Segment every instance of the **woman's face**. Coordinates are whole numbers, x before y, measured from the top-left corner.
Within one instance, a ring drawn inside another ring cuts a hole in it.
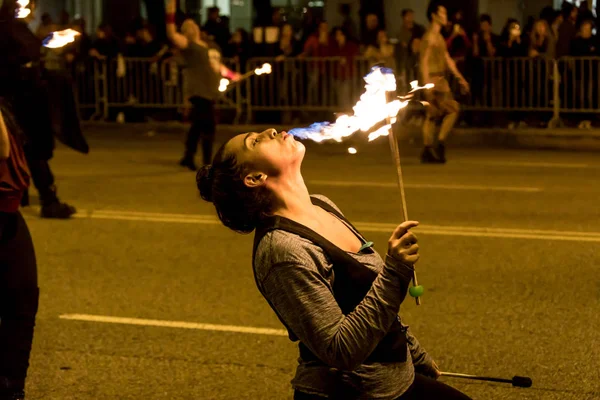
[[[581,31],[581,37],[585,39],[587,39],[591,38],[592,34],[592,25],[589,23],[583,23],[580,29]]]
[[[234,154],[238,163],[247,165],[252,174],[260,172],[270,178],[279,177],[292,176],[299,173],[301,164],[305,153],[305,146],[301,143],[295,140],[293,136],[283,131],[279,133],[274,129],[269,129],[260,133],[254,132],[239,135],[230,140],[226,147],[226,151]]]
[[[292,37],[293,35],[293,30],[291,25],[287,24],[285,24],[282,28],[282,36],[287,37]]]
[[[538,21],[535,25],[534,32],[539,35],[541,36],[545,36],[546,34],[546,26],[543,21]]]

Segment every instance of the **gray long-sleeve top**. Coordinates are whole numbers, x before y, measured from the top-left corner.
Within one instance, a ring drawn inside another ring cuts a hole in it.
[[[343,314],[333,296],[333,270],[322,249],[310,241],[299,236],[282,230],[276,230],[268,233],[259,243],[255,256],[255,270],[259,289],[280,317],[298,338],[322,361],[328,366],[300,359],[292,387],[307,393],[325,396],[334,389],[338,392],[352,388],[354,393],[359,392],[357,399],[393,399],[404,393],[413,381],[415,368],[430,372],[432,360],[407,327],[408,350],[406,363],[381,363],[363,364],[363,362],[387,333],[398,313],[412,275],[412,270],[387,257],[385,262],[377,252],[370,254],[348,253],[353,257],[379,274],[363,301],[348,315]],[[337,209],[334,203],[323,196],[315,196],[327,202]]]

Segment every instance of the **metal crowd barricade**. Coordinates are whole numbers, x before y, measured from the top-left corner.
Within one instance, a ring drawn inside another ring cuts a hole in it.
[[[550,126],[555,126],[561,113],[595,113],[600,111],[600,57],[592,58],[562,58],[558,61],[540,58],[484,58],[474,63],[466,74],[471,83],[471,95],[461,96],[457,82],[451,80],[451,85],[464,110],[485,111],[552,112],[554,116]],[[324,58],[291,58],[280,60],[272,58],[253,58],[248,60],[247,71],[266,63],[272,63],[273,74],[250,78],[240,85],[236,85],[218,102],[217,108],[236,111],[232,121],[222,121],[237,123],[243,110],[247,111],[248,121],[256,111],[311,112],[323,111],[333,113],[349,112],[364,90],[364,77],[372,66],[366,59],[358,57],[348,64],[340,57]],[[136,108],[182,108],[188,106],[184,94],[184,80],[181,67],[174,58],[157,64],[148,59],[123,58],[107,61],[88,60],[75,67],[73,74],[78,102],[82,110],[95,110],[93,117],[108,118],[110,109],[127,107]],[[418,76],[416,69],[403,72],[399,78],[399,92],[403,92],[408,84]],[[240,71],[240,65],[234,60],[223,59],[223,62],[235,71]]]
[[[170,108],[174,109],[191,107],[185,96],[185,88],[186,84],[182,66],[173,58],[159,63],[147,58],[131,58],[117,57],[104,63],[104,71],[94,75],[100,77],[99,85],[103,86],[105,106],[103,114],[104,118],[108,118],[108,113],[111,108]],[[236,111],[235,123],[242,110],[241,104],[242,100],[239,85],[224,95],[217,101],[216,108],[221,109],[230,109]],[[232,59],[223,59],[222,62],[234,71],[239,72],[239,63]]]
[[[564,113],[598,113],[600,105],[600,57],[570,57],[558,59],[558,69],[560,76],[560,83],[559,87],[561,103],[560,106],[560,111]]]

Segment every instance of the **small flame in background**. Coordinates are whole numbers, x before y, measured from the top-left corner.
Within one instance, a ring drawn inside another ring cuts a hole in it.
[[[435,86],[431,83],[421,87],[417,85],[418,81],[411,82],[411,90],[407,96],[399,97],[399,100],[388,101],[386,92],[396,91],[396,80],[393,72],[390,68],[373,67],[364,79],[366,83],[365,92],[353,108],[355,115],[340,115],[334,123],[326,122],[315,123],[305,128],[292,128],[289,133],[300,139],[308,139],[318,142],[331,139],[341,143],[343,138],[353,135],[357,131],[367,132],[385,120],[389,119],[389,123],[368,135],[368,140],[372,141],[382,136],[387,136],[400,110],[406,107],[416,91],[426,89],[430,89]],[[350,154],[355,154],[349,149]]]
[[[50,35],[43,40],[43,46],[45,47],[54,49],[63,47],[66,45],[75,41],[75,37],[80,35],[80,33],[72,29],[67,29],[65,30],[52,32]]]
[[[253,72],[254,74],[259,75],[268,74],[272,73],[272,68],[271,64],[266,63],[261,66],[262,67],[256,68]],[[228,85],[229,87],[230,81],[224,78],[220,80],[219,92],[223,92],[227,91]],[[243,79],[247,78],[249,75],[245,74],[242,78]]]
[[[348,147],[348,152],[351,154],[357,154],[357,150],[355,148],[351,147],[349,149]]]
[[[25,18],[30,15],[31,11],[30,9],[26,8],[29,4],[31,0],[17,0],[17,2],[18,8],[17,8],[15,17],[19,19]]]

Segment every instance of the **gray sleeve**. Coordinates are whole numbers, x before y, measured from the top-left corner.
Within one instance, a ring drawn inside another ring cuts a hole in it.
[[[374,281],[372,287],[363,300],[350,314],[344,315],[334,298],[329,283],[319,271],[317,265],[308,258],[303,258],[302,262],[280,262],[272,265],[260,283],[265,296],[277,313],[300,340],[318,357],[329,366],[343,370],[354,370],[363,362],[387,333],[398,313],[400,305],[406,294],[413,273],[408,267],[387,265]]]
[[[420,344],[417,338],[413,335],[409,326],[402,324],[402,325],[406,330],[406,335],[411,356],[416,371],[425,375],[430,376],[435,376],[433,373],[433,368],[432,364],[433,360],[431,356],[427,352]]]

